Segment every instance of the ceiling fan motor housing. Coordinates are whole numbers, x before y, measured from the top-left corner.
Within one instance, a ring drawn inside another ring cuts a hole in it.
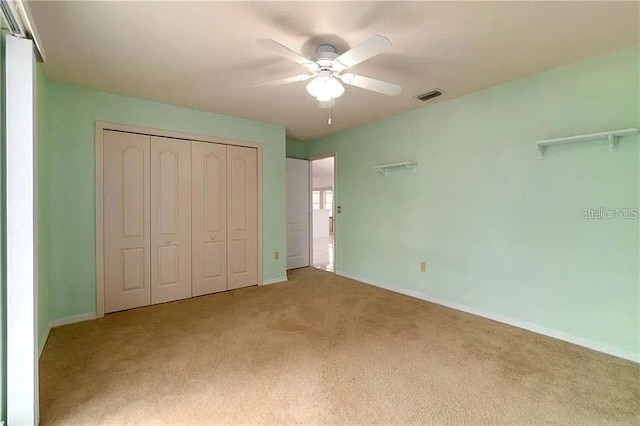
[[[335,51],[335,47],[331,45],[327,44],[321,44],[317,49],[317,54],[314,60],[319,66],[321,70],[332,70],[333,60],[339,56]]]

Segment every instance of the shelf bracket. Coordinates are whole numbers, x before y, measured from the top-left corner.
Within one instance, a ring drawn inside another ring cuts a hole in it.
[[[546,146],[542,145],[537,145],[538,154],[538,158],[542,160],[545,156],[546,152]]]
[[[406,163],[405,166],[412,174],[415,174],[417,169],[417,164],[413,163]]]
[[[618,150],[618,148],[619,136],[614,135],[610,134],[609,136],[608,134],[609,146],[609,151],[612,152],[617,152]]]

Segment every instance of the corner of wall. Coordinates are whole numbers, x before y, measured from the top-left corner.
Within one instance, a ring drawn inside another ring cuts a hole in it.
[[[286,157],[289,158],[301,159],[305,160],[308,159],[308,143],[288,137],[286,139]]]

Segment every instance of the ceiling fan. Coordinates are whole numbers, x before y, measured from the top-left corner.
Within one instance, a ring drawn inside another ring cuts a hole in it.
[[[382,35],[374,34],[350,50],[340,55],[335,52],[334,46],[327,44],[320,45],[317,49],[317,55],[313,58],[308,58],[272,39],[257,39],[256,43],[273,51],[307,68],[309,73],[257,84],[253,86],[278,86],[313,79],[307,85],[307,92],[317,99],[321,108],[332,108],[335,104],[335,99],[341,96],[345,90],[340,82],[372,91],[391,96],[397,95],[402,90],[400,85],[351,73],[342,73],[346,70],[391,48],[391,41]]]

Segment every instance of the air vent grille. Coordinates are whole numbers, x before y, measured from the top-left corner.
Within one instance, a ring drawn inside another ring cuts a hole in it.
[[[444,94],[445,92],[439,89],[435,89],[431,91],[423,94],[417,95],[416,98],[424,102],[440,96]]]

